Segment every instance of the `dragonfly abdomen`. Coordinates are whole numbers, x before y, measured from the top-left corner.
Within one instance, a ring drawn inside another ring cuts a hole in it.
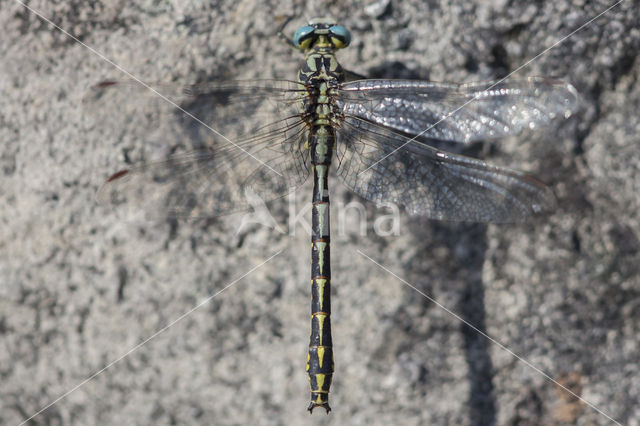
[[[311,334],[306,368],[309,375],[311,394],[311,402],[308,408],[310,412],[316,407],[323,407],[329,412],[328,396],[334,370],[333,352],[330,317],[330,282],[331,278],[330,263],[330,231],[329,198],[327,178],[335,139],[335,130],[325,124],[312,127],[310,135],[311,159],[314,183],[313,187],[312,232],[311,240],[312,246],[311,288],[312,292],[311,311]]]

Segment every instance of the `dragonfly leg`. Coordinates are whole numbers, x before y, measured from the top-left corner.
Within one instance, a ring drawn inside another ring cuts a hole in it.
[[[287,24],[293,19],[293,15],[289,15],[291,16],[286,16],[285,15],[283,24],[281,25],[276,34],[283,42],[293,49],[297,51],[299,51],[298,47],[294,44],[293,40],[286,36],[283,31]]]

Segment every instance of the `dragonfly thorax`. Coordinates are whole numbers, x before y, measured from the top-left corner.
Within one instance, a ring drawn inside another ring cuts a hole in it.
[[[345,77],[344,71],[336,59],[332,51],[327,51],[322,47],[316,47],[305,54],[305,60],[300,68],[298,75],[298,81],[306,85],[311,85],[316,87],[323,82],[327,82],[330,85],[336,85],[344,81]]]

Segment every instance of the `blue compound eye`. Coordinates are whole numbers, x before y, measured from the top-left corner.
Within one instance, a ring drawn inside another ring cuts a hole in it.
[[[348,30],[342,26],[337,25],[329,27],[330,37],[331,41],[336,48],[340,49],[348,46],[351,40],[351,36]]]
[[[293,38],[293,42],[299,49],[304,50],[308,48],[315,37],[314,30],[315,32],[315,27],[311,26],[304,26],[295,31]]]

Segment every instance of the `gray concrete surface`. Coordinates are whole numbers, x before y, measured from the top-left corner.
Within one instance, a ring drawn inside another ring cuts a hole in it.
[[[277,425],[281,424],[462,425],[612,424],[607,417],[568,394],[525,363],[460,322],[355,251],[359,249],[624,425],[640,425],[640,274],[640,83],[638,1],[628,0],[517,72],[516,76],[551,75],[572,82],[583,97],[579,114],[546,133],[508,139],[494,144],[485,157],[492,162],[530,171],[552,185],[560,201],[557,213],[524,225],[452,224],[402,216],[400,236],[359,236],[353,229],[333,240],[333,320],[337,369],[331,394],[332,414],[307,414],[308,384],[304,368],[309,322],[309,236],[300,228],[285,234],[255,225],[234,236],[242,214],[204,222],[126,222],[94,201],[95,192],[108,175],[152,149],[143,136],[150,126],[129,121],[126,127],[112,126],[105,111],[90,112],[82,100],[89,85],[106,78],[123,78],[122,72],[11,0],[2,0],[0,10],[0,425],[16,425],[48,406],[29,425]],[[192,81],[264,77],[294,78],[300,56],[273,37],[282,14],[294,15],[289,32],[312,16],[332,14],[352,30],[353,45],[338,56],[346,68],[372,76],[461,81],[485,80],[505,76],[614,3],[601,1],[394,1],[384,2],[220,1],[67,2],[36,0],[28,5],[143,81]],[[134,347],[280,250],[280,254],[131,353]],[[333,203],[357,199],[335,180],[331,180]],[[272,206],[274,217],[286,228],[289,208],[286,200]],[[295,195],[301,204],[309,200],[309,183]],[[369,204],[367,212],[370,221],[382,213]]]

